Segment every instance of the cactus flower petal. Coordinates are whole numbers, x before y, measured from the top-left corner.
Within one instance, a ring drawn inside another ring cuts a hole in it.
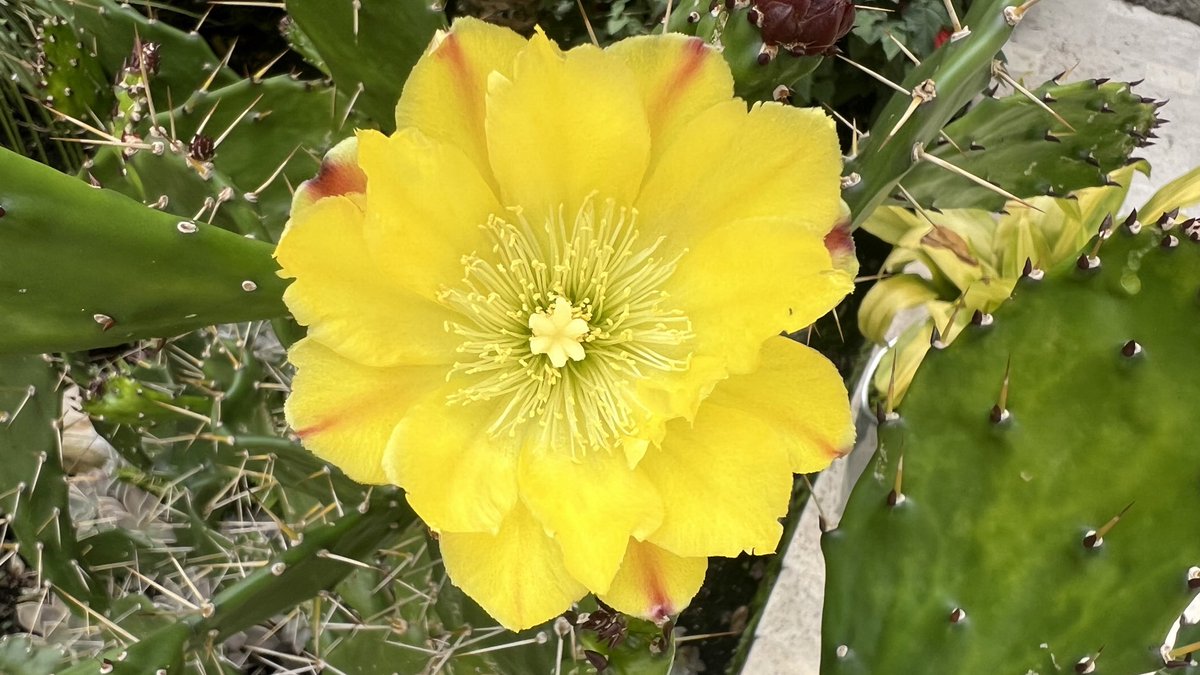
[[[796,470],[820,470],[844,449],[850,434],[847,396],[830,363],[777,335],[809,326],[853,289],[853,241],[838,231],[841,160],[833,124],[822,112],[768,104],[750,108],[732,96],[732,79],[721,55],[699,41],[678,36],[643,36],[602,49],[587,45],[564,52],[542,33],[529,40],[474,20],[459,20],[429,48],[404,88],[393,136],[366,131],[331,153],[319,176],[302,187],[277,255],[285,276],[295,279],[284,298],[310,334],[292,353],[297,370],[288,416],[310,449],[365,482],[387,481],[403,488],[415,512],[439,535],[449,578],[508,628],[520,629],[548,620],[591,591],[620,609],[660,621],[684,608],[703,581],[708,556],[775,550]]]
[[[568,455],[547,448],[523,452],[519,468],[520,489],[525,503],[561,546],[568,571],[596,593],[606,592],[624,557],[630,536],[644,538],[659,527],[663,516],[663,505],[654,484],[640,471],[630,468],[621,453],[590,453],[575,460]]]
[[[503,625],[513,630],[529,628],[565,611],[588,590],[572,577],[563,563],[561,551],[553,539],[544,532],[543,525],[522,506],[518,506],[509,513],[496,533],[443,533],[440,538],[440,549],[446,569],[454,583],[470,596]]]
[[[375,131],[359,132],[359,160],[368,179],[366,194],[370,208],[364,223],[364,236],[369,248],[389,276],[405,287],[427,298],[434,299],[446,279],[462,276],[461,254],[490,246],[479,226],[492,214],[503,210],[490,186],[464,153],[453,145],[435,142],[417,128],[406,128],[389,137]]]
[[[744,102],[730,99],[697,115],[682,128],[676,142],[665,148],[646,178],[637,205],[643,221],[660,224],[667,232],[692,237],[735,221],[766,217],[788,218],[794,226],[823,236],[838,219],[841,211],[840,196],[841,156],[832,120],[819,110],[795,108],[774,103],[757,104],[747,113]]]
[[[274,254],[283,269],[282,276],[296,278],[285,292],[284,301],[300,323],[308,326],[310,336],[346,357],[363,364],[381,366],[443,364],[453,363],[457,341],[443,331],[426,328],[439,325],[452,317],[444,308],[397,285],[374,261],[363,236],[364,213],[354,198],[344,196],[333,196],[320,199],[291,219]]]
[[[294,195],[292,205],[292,215],[296,216],[309,206],[327,197],[346,196],[359,201],[366,188],[366,177],[358,163],[358,144],[356,138],[346,138],[328,151],[322,160],[317,176],[302,183]]]
[[[792,489],[792,477],[787,450],[780,444],[776,429],[751,411],[704,402],[691,425],[680,418],[670,423],[661,447],[647,453],[639,465],[657,489],[664,503],[663,524],[646,540],[684,557],[719,555],[733,558],[743,552],[762,554],[774,552],[783,529],[778,520],[786,514]]]
[[[601,196],[629,205],[636,195],[649,159],[650,136],[644,107],[632,72],[618,59],[596,47],[585,45],[565,53],[539,32],[517,57],[512,80],[497,74],[489,80],[487,122],[489,156],[505,202],[519,205],[539,220],[561,208],[572,216],[590,193],[599,192]]]
[[[652,149],[655,154],[672,144],[688,122],[700,113],[721,102],[729,101],[733,94],[733,78],[723,57],[699,38],[675,34],[653,36],[640,36],[618,42],[608,48],[608,53],[621,57],[637,80],[652,138]]]
[[[488,432],[488,425],[496,418],[496,405],[446,406],[447,390],[443,387],[412,406],[395,428],[383,457],[384,470],[392,482],[405,488],[409,502],[430,528],[437,532],[497,532],[503,520],[517,502],[517,445],[513,440],[495,437]]]
[[[394,429],[415,400],[443,384],[445,367],[439,366],[409,366],[382,368],[365,366],[346,358],[311,338],[305,338],[290,347],[288,357],[298,370],[293,382],[294,394],[287,399],[285,413],[290,426],[295,429],[306,447],[319,457],[339,467],[351,478],[362,483],[383,484],[390,482],[382,467],[383,452]]]
[[[679,557],[653,544],[631,540],[621,569],[608,592],[600,595],[601,599],[615,609],[631,615],[640,616],[662,623],[685,607],[703,583],[707,569],[707,557]]]
[[[729,378],[716,387],[709,400],[715,404],[739,409],[748,412],[774,428],[777,435],[776,443],[787,450],[791,471],[798,473],[809,473],[823,469],[834,459],[847,453],[854,444],[854,430],[849,409],[843,404],[848,396],[843,381],[833,364],[816,351],[795,341],[783,338],[772,338],[765,343],[761,356],[764,366],[750,373]],[[791,396],[783,397],[776,395],[781,391],[795,392]]]
[[[644,389],[660,386],[670,392],[670,406],[662,414],[692,416],[702,394],[728,372],[748,372],[758,366],[760,346],[772,336],[802,329],[830,310],[853,286],[853,277],[845,271],[834,268],[829,252],[821,238],[796,227],[792,221],[784,219],[762,219],[754,221],[740,222],[718,229],[694,244],[670,282],[667,290],[684,306],[696,333],[694,352],[696,367],[656,383],[646,383]],[[724,362],[724,368],[714,373],[705,369],[703,364],[719,358]]]
[[[525,47],[526,41],[514,32],[471,18],[456,19],[453,30],[435,39],[426,53],[413,68],[406,82],[396,110],[397,129],[416,128],[433,140],[455,145],[476,167],[480,174],[491,179],[485,130],[485,101],[489,79],[493,73],[511,78],[515,55]]]

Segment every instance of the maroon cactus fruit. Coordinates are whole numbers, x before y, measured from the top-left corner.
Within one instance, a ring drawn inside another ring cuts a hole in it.
[[[828,55],[834,53],[836,43],[849,32],[853,25],[855,14],[855,7],[852,0],[752,0],[752,7],[748,14],[749,20],[760,29],[764,45],[781,48],[797,56]]]

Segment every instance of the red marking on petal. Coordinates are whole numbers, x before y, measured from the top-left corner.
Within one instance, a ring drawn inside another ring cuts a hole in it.
[[[672,103],[693,83],[700,71],[709,49],[703,40],[699,38],[691,38],[684,48],[683,61],[676,70],[668,79],[661,93],[655,102],[650,115],[651,119],[661,119],[668,111]]]
[[[651,608],[650,617],[653,622],[660,625],[663,624],[675,613],[672,607],[668,604],[656,604]]]
[[[457,85],[458,91],[465,104],[476,113],[480,112],[478,108],[482,101],[482,93],[478,89],[477,79],[473,75],[474,71],[463,49],[460,41],[455,33],[449,33],[436,51],[436,55],[447,63]]]
[[[653,560],[647,560],[645,580],[649,588],[647,594],[651,600],[648,615],[654,621],[660,624],[664,622],[675,613],[672,603],[664,587],[657,566]]]
[[[825,236],[824,243],[831,256],[834,267],[844,270],[848,270],[857,268],[855,256],[855,245],[850,230],[851,223],[847,220],[839,223]]]
[[[848,223],[839,223],[824,237],[824,244],[834,258],[848,254],[853,254],[854,250],[854,243],[850,232]]]
[[[344,195],[356,193],[365,193],[367,177],[360,167],[353,163],[344,160],[340,161],[327,157],[322,162],[317,176],[304,183],[302,188],[309,193],[314,201],[327,197]]]
[[[447,61],[457,78],[463,82],[469,81],[470,68],[456,34],[450,32],[444,39],[436,51],[436,56]]]
[[[669,89],[671,95],[677,95],[679,91],[689,86],[699,72],[707,53],[707,46],[701,38],[692,38],[685,49],[684,61],[676,72]]]
[[[303,440],[304,439],[323,432],[327,430],[335,424],[336,420],[334,419],[329,419],[303,429],[296,430],[296,435]]]
[[[455,33],[451,32],[443,40],[433,55],[448,67],[463,108],[468,112],[467,120],[473,120],[478,130],[482,134],[485,95],[482,86],[481,78],[475,77],[475,69],[463,48],[461,41]]]
[[[840,449],[825,440],[821,435],[810,428],[797,422],[791,425],[793,431],[826,454],[831,460],[839,458],[843,456],[849,452],[850,448]]]

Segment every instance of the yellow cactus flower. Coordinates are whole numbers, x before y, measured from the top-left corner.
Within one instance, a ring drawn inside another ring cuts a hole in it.
[[[301,186],[276,256],[290,284],[284,300],[309,333],[288,354],[296,370],[287,418],[308,449],[363,483],[400,485],[417,514],[437,533],[448,576],[506,627],[519,630],[553,618],[590,591],[625,613],[661,620],[685,607],[702,583],[709,557],[774,551],[789,500],[793,473],[823,469],[853,441],[846,393],[834,367],[816,352],[784,337],[827,313],[852,287],[855,263],[848,233],[838,229],[840,154],[832,123],[823,113],[774,104],[748,105],[733,97],[731,73],[720,55],[699,40],[677,35],[630,38],[603,49],[584,45],[564,52],[541,33],[530,39],[480,21],[463,19],[437,38],[412,72],[398,105],[395,134],[362,131],[330,152],[317,177]]]

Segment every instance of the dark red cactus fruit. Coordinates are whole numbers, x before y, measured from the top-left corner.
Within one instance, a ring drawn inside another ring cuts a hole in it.
[[[752,0],[752,6],[748,14],[749,20],[760,29],[765,46],[783,48],[796,56],[830,55],[836,51],[835,44],[852,29],[855,16],[855,7],[852,0]]]

